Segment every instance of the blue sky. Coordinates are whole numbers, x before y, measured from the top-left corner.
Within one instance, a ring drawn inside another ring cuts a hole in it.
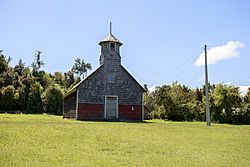
[[[246,0],[211,0],[207,1],[199,0],[134,0],[126,1],[110,0],[104,1],[90,0],[74,0],[68,1],[64,0],[0,0],[1,12],[0,19],[1,23],[0,34],[0,48],[6,56],[13,57],[12,65],[16,64],[20,58],[29,65],[33,62],[35,50],[42,50],[42,59],[46,65],[42,69],[52,73],[58,71],[65,72],[71,68],[75,59],[79,57],[92,64],[94,70],[99,66],[100,47],[97,43],[109,34],[109,21],[113,23],[113,34],[124,44],[121,48],[122,63],[129,72],[142,84],[146,84],[150,87],[157,85],[168,84],[177,81],[191,87],[200,87],[203,83],[204,68],[195,64],[203,50],[205,43],[211,51],[210,60],[215,59],[215,63],[209,65],[209,79],[211,83],[218,83],[222,82],[242,86],[250,86],[250,9],[249,11],[250,1]]]

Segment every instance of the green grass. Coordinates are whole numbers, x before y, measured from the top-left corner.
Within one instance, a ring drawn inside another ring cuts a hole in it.
[[[85,122],[69,120],[63,120],[61,116],[39,115],[18,115],[0,114],[0,166],[245,166],[250,166],[250,126],[244,126],[212,124],[212,127],[207,127],[205,123],[193,122],[172,122],[155,120],[144,123],[108,122]]]

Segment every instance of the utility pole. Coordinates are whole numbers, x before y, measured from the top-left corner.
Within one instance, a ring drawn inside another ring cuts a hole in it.
[[[207,126],[211,126],[210,111],[209,101],[208,88],[208,74],[207,59],[207,46],[206,44],[204,50],[205,48],[205,85],[206,101],[206,118]]]

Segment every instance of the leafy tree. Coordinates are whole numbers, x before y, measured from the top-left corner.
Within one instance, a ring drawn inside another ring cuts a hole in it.
[[[82,76],[84,79],[87,75],[87,71],[92,69],[91,64],[89,63],[85,63],[85,62],[82,58],[82,61],[80,58],[76,58],[78,59],[75,59],[75,62],[72,68],[72,71],[78,76]]]
[[[14,68],[14,71],[18,73],[19,77],[20,76],[24,75],[25,68],[25,64],[22,60],[21,58],[18,63]]]
[[[43,91],[43,88],[39,82],[36,82],[30,85],[30,89],[28,101],[28,111],[26,112],[31,113],[43,113],[43,105],[41,95]]]
[[[153,107],[153,111],[151,114],[153,118],[160,118],[177,121],[191,121],[195,120],[199,121],[204,119],[204,106],[202,102],[202,91],[197,89],[193,90],[184,85],[179,84],[178,82],[174,82],[173,84],[169,85],[165,85],[161,87],[158,87],[154,93],[154,94],[148,97],[147,102],[145,99],[145,104],[149,106],[150,106],[149,104],[151,104],[151,106],[151,110]],[[149,100],[150,98],[153,99],[152,96],[155,100],[152,102],[153,100]],[[154,103],[152,105],[150,102],[151,102]]]
[[[65,79],[62,73],[60,72],[55,72],[53,76],[54,80],[54,82],[62,87],[65,87]]]
[[[3,50],[0,50],[0,74],[3,73],[3,72],[8,70],[8,61],[3,54],[2,55]]]
[[[60,115],[62,114],[62,110],[63,96],[63,92],[59,86],[58,85],[55,85],[51,86],[47,89],[44,92],[42,96],[44,105],[44,108],[47,113],[55,114]]]
[[[41,54],[42,52],[38,50],[36,50],[35,53],[35,59],[33,63],[31,65],[32,69],[33,67],[33,72],[35,72],[39,71],[40,68],[46,64],[41,60]]]
[[[63,74],[61,72],[57,72],[53,75],[44,71],[40,71],[40,68],[45,65],[41,59],[41,51],[36,51],[35,55],[35,59],[31,66],[33,67],[31,71],[29,67],[25,67],[25,63],[20,59],[13,69],[10,65],[11,58],[6,58],[0,50],[0,110],[22,110],[22,112],[31,113],[41,113],[45,111],[51,113],[56,114],[60,114],[62,110],[62,105],[63,93],[74,86],[80,81],[80,77],[75,77],[73,71],[69,71]],[[91,68],[90,64],[86,62],[84,72],[86,75],[87,70]]]
[[[54,85],[55,84],[53,80],[54,79],[50,77],[52,76],[48,73],[44,73],[42,76],[41,81],[40,82],[44,89],[45,90],[52,85]]]
[[[223,123],[233,123],[233,109],[240,107],[242,100],[240,94],[239,88],[234,86],[230,86],[221,84],[218,84],[215,88],[212,94],[213,104],[214,102],[214,110],[212,110],[212,115],[214,120]]]
[[[74,72],[71,70],[65,73],[64,74],[65,85],[66,89],[69,89],[70,86],[71,88],[71,86],[75,81]]]
[[[53,114],[62,114],[62,109],[63,93],[73,88],[78,83],[81,81],[81,76],[86,77],[87,71],[91,69],[91,65],[78,58],[76,59],[72,69],[64,73],[58,72],[51,74],[40,69],[44,64],[41,58],[41,51],[36,51],[35,59],[31,66],[34,68],[25,67],[25,63],[20,59],[13,69],[10,65],[11,58],[6,58],[0,50],[0,109],[8,111],[12,110],[22,110],[22,112],[31,113],[40,113],[45,112]],[[159,87],[153,92],[148,91],[147,85],[143,85],[146,91],[144,95],[144,102],[147,111],[149,111],[148,118],[155,118],[166,119],[176,121],[205,121],[205,87],[193,89],[175,82],[171,84]],[[210,105],[212,120],[221,123],[244,124],[250,124],[250,87],[245,97],[240,97],[239,87],[220,84],[209,84]]]
[[[76,77],[74,83],[72,83],[68,89],[69,90],[70,90],[81,81],[80,77]]]
[[[250,104],[250,88],[249,86],[247,93],[244,98],[244,102]]]
[[[158,107],[164,107],[164,111],[165,113],[163,118],[166,119],[168,119],[169,114],[173,108],[174,107],[173,105],[173,101],[171,95],[171,86],[167,85],[164,85],[164,86],[157,88],[155,92],[156,94],[156,100],[155,98],[156,106],[157,106],[156,110],[159,110]]]
[[[19,110],[24,111],[26,110],[27,100],[26,102],[26,97],[25,86],[22,84],[20,87],[16,88],[16,92],[15,96],[16,100],[16,109]]]
[[[144,94],[144,98],[145,114],[145,118],[149,119],[152,118],[158,118],[156,115],[155,117],[153,111],[154,111],[156,107],[155,102],[156,95],[155,97],[155,92],[151,92],[147,91]],[[148,89],[145,89],[145,86],[144,89],[146,90]]]
[[[16,105],[16,101],[15,90],[14,86],[10,85],[6,87],[3,87],[1,90],[0,96],[1,94],[0,99],[0,103],[1,109],[8,110],[14,110]]]

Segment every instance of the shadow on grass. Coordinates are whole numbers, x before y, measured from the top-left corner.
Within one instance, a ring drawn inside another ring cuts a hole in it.
[[[250,125],[250,122],[245,122],[241,123],[237,122],[231,123],[226,123],[228,122],[224,123],[212,121],[211,124],[212,126],[212,124],[223,125],[233,125],[237,126],[244,125]],[[160,119],[166,122],[170,122],[183,123],[196,123],[194,122],[202,123],[206,124],[206,121],[198,121],[192,120],[194,121],[190,120],[188,120],[184,121],[186,120],[180,121],[181,120],[176,121],[178,120],[174,120]]]
[[[132,123],[136,124],[140,123],[138,124],[144,124],[155,123],[153,122],[140,121],[136,121],[132,120],[133,121],[129,120],[77,120],[75,121],[84,122],[94,122],[109,123],[113,122],[118,123],[129,123],[134,124]]]

